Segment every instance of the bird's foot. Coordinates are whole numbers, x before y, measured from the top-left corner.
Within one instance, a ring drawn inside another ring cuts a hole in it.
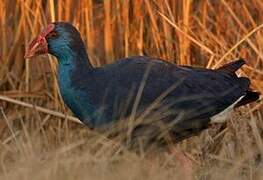
[[[186,180],[192,180],[193,178],[193,169],[191,160],[188,158],[186,156],[183,152],[179,150],[174,147],[171,150],[172,156],[173,154],[178,161],[180,166],[181,172],[181,177]]]

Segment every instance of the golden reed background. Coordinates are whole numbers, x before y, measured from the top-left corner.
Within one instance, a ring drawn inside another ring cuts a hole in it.
[[[210,68],[216,67],[238,57],[244,57],[247,61],[247,65],[239,72],[245,76],[249,76],[252,80],[252,87],[258,91],[263,92],[263,50],[263,0],[238,1],[232,0],[127,0],[85,0],[81,1],[61,0],[0,0],[0,95],[59,112],[69,113],[68,109],[64,106],[59,94],[56,82],[56,61],[51,57],[43,56],[28,60],[23,59],[25,46],[44,26],[53,21],[68,21],[74,24],[80,31],[86,43],[92,64],[98,66],[113,62],[119,58],[134,55],[147,55],[161,58],[178,64],[202,66]],[[176,179],[180,177],[180,170],[173,155],[164,153],[155,158],[147,159],[124,150],[122,146],[82,126],[52,115],[48,110],[44,113],[40,113],[37,108],[27,108],[16,102],[11,103],[0,99],[0,179]],[[263,179],[263,140],[262,101],[250,106],[244,107],[231,118],[226,125],[218,125],[196,137],[184,141],[176,146],[185,152],[192,161],[193,165],[193,175],[195,179]]]

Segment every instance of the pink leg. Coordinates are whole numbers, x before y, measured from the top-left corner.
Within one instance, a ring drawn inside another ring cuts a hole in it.
[[[181,175],[183,179],[188,180],[192,180],[193,178],[193,172],[192,163],[189,158],[188,158],[179,150],[177,150],[174,146],[171,150],[171,152],[176,158],[179,162],[182,175],[181,173]]]

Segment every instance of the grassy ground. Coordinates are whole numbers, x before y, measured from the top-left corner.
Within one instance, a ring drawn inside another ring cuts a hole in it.
[[[238,74],[252,78],[252,87],[258,91],[263,92],[263,72],[262,68],[263,52],[262,24],[263,20],[263,4],[261,0],[238,1],[226,0],[213,1],[209,0],[131,0],[100,1],[96,0],[75,1],[67,0],[42,0],[38,1],[28,0],[0,0],[0,100],[0,146],[0,179],[132,179],[182,179],[180,166],[174,156],[169,152],[156,153],[146,157],[127,151],[124,146],[73,121],[72,117],[64,118],[59,112],[70,115],[70,111],[65,107],[59,93],[56,80],[56,62],[52,57],[44,56],[27,61],[23,58],[25,46],[49,21],[69,21],[78,27],[87,45],[92,64],[98,66],[113,62],[117,58],[144,54],[162,58],[173,63],[199,66],[213,68],[239,57],[246,58],[247,64]],[[194,179],[263,179],[263,140],[262,100],[253,104],[239,109],[228,121],[226,125],[218,125],[210,128],[197,137],[193,137],[176,145],[177,149],[184,151],[187,157],[192,160]]]

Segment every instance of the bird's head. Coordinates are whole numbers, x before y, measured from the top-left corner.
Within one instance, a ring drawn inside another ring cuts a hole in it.
[[[62,58],[66,55],[75,51],[78,51],[79,47],[84,45],[83,44],[80,34],[76,28],[72,25],[70,23],[62,22],[55,22],[48,25],[41,31],[39,35],[30,42],[26,49],[25,58],[28,58],[40,55],[49,53],[57,57],[58,58]]]

